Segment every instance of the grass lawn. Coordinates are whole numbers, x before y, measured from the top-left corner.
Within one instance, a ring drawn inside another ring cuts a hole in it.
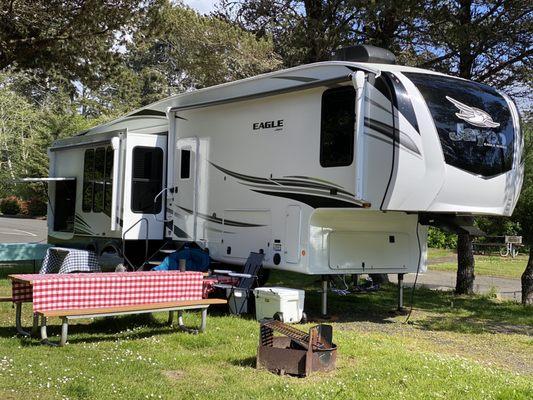
[[[337,369],[329,374],[317,374],[305,379],[277,375],[254,369],[259,332],[258,323],[249,319],[228,316],[223,309],[213,309],[208,319],[207,333],[196,336],[173,331],[164,324],[166,315],[124,317],[91,321],[74,321],[71,326],[68,345],[62,349],[40,346],[37,341],[14,337],[14,311],[9,303],[0,303],[0,399],[217,399],[399,399],[533,399],[533,308],[482,297],[462,298],[449,293],[421,290],[415,292],[415,307],[409,324],[404,323],[405,317],[392,313],[395,303],[395,287],[391,285],[376,293],[330,296],[331,322],[334,328],[334,340],[339,347]],[[275,272],[268,284],[307,288],[306,309],[316,324],[320,298],[313,277]],[[5,277],[13,269],[1,268],[0,295],[10,295],[10,286]],[[199,321],[198,315],[187,314],[185,321],[192,324]],[[26,307],[25,324],[30,324],[30,316]],[[50,330],[51,336],[58,334],[57,327]],[[299,327],[306,330],[311,324]]]
[[[516,258],[506,257],[502,257],[498,255],[475,255],[475,271],[476,275],[482,275],[509,278],[520,279],[520,278],[526,267],[528,259],[528,255],[520,254]],[[450,271],[457,272],[457,261],[453,258],[457,255],[454,251],[446,249],[429,249],[428,258],[431,264],[427,267],[431,270]]]

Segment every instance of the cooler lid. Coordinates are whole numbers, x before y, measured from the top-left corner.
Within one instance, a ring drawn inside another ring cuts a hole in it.
[[[258,296],[263,297],[274,297],[286,299],[299,299],[300,295],[304,292],[303,290],[281,287],[259,287],[254,289],[254,293]]]

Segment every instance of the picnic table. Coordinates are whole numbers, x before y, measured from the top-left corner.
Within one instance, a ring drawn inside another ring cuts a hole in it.
[[[169,311],[169,322],[172,322],[172,313],[177,310],[180,329],[191,330],[183,326],[181,311],[188,309],[202,309],[202,332],[205,328],[206,311],[209,304],[222,303],[226,300],[214,299],[203,299],[205,285],[210,285],[211,281],[204,282],[202,272],[156,271],[143,271],[141,272],[51,274],[22,274],[8,275],[12,282],[12,300],[16,307],[16,328],[21,335],[31,335],[22,329],[21,319],[22,303],[33,302],[33,328],[37,330],[38,318],[41,317],[41,337],[44,343],[48,343],[46,331],[47,316],[58,316],[63,319],[60,345],[66,342],[68,319],[160,311]]]

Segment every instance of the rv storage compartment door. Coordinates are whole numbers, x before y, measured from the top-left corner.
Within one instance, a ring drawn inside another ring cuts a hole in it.
[[[258,252],[261,250],[266,253],[265,260],[269,260],[268,248],[268,244],[271,240],[272,234],[271,223],[272,225],[271,211],[266,209],[228,209],[224,210],[223,241],[223,256],[232,261],[238,262],[234,259],[246,260],[250,252]]]
[[[331,269],[360,269],[366,271],[372,272],[373,270],[386,269],[398,269],[405,268],[409,265],[410,255],[409,238],[406,233],[392,232],[346,232],[334,231],[328,235],[329,245],[329,265]]]

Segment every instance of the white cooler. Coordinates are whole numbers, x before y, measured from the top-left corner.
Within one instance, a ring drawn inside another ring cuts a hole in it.
[[[276,318],[285,323],[296,323],[300,322],[303,316],[305,291],[296,289],[280,287],[259,287],[254,290],[256,314],[256,319],[259,321],[265,318]]]

